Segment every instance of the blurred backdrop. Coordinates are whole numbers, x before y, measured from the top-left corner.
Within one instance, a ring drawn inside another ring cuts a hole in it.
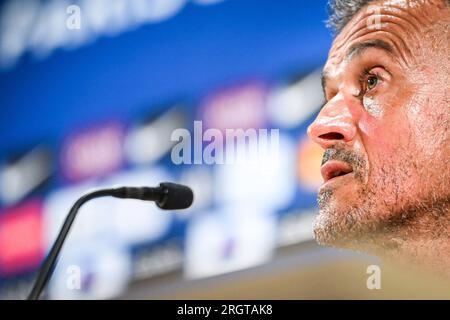
[[[366,289],[366,268],[375,259],[357,254],[318,247],[313,240],[312,223],[316,210],[316,190],[321,181],[319,169],[322,151],[307,140],[306,129],[321,106],[320,72],[333,37],[325,27],[327,1],[197,0],[104,0],[68,1],[10,0],[1,2],[0,15],[0,299],[18,299],[27,295],[37,270],[73,202],[87,190],[113,185],[155,185],[163,180],[184,183],[193,188],[195,195],[194,207],[182,212],[161,212],[153,204],[130,200],[98,199],[83,207],[70,233],[46,294],[50,299],[165,298],[326,298],[367,297],[374,294]],[[279,170],[272,170],[272,161],[262,161],[259,166],[226,164],[173,164],[171,133],[178,128],[186,128],[193,134],[194,121],[202,121],[204,128],[278,129]],[[76,275],[82,277],[78,288]]]

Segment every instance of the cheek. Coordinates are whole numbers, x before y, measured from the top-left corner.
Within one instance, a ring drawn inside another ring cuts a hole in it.
[[[401,137],[402,125],[391,122],[393,121],[388,122],[382,118],[376,118],[367,113],[361,114],[358,124],[362,140],[369,158],[378,157],[383,157],[381,158],[390,157],[394,155],[398,148],[398,144]]]
[[[416,99],[415,103],[412,107],[408,109],[407,116],[409,123],[411,123],[411,137],[414,141],[417,149],[417,152],[427,159],[431,160],[442,151],[442,148],[448,147],[448,129],[445,129],[446,124],[448,124],[450,120],[450,116],[443,106],[442,100],[432,100],[425,97],[421,97]]]
[[[369,176],[369,184],[372,188],[376,189],[378,194],[382,194],[382,197],[385,204],[394,205],[401,199],[406,199],[405,194],[412,194],[417,188],[418,178],[416,166],[413,162],[412,154],[417,155],[418,152],[411,141],[414,134],[414,130],[412,130],[407,118],[400,113],[385,115],[380,119],[371,116],[366,113],[360,117],[359,123],[359,128],[361,132],[361,138],[368,157],[370,169]]]

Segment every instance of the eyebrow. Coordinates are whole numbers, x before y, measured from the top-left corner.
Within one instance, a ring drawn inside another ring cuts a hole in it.
[[[347,61],[351,60],[354,56],[361,56],[367,49],[372,48],[376,48],[384,51],[390,55],[393,55],[394,51],[392,46],[387,42],[379,39],[371,40],[354,44],[347,51],[345,57]],[[324,69],[321,76],[321,82],[324,95],[325,96],[327,84],[329,77],[328,73]]]
[[[371,40],[354,44],[347,50],[346,57],[347,60],[351,59],[354,55],[359,56],[363,54],[365,50],[369,49],[370,48],[375,48],[383,50],[389,54],[390,55],[392,55],[394,51],[392,46],[388,43],[385,41],[377,39],[373,39],[375,40]]]

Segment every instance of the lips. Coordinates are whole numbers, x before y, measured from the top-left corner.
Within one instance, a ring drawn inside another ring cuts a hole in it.
[[[324,182],[325,183],[333,179],[344,176],[353,172],[353,168],[347,163],[336,160],[328,160],[321,168],[321,172]]]

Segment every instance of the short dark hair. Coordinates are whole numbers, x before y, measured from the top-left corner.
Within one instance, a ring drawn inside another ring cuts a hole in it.
[[[327,26],[331,28],[336,36],[359,10],[371,2],[376,0],[329,0],[328,8],[329,14],[329,18],[327,22]],[[450,0],[444,0],[448,6],[450,4]]]

